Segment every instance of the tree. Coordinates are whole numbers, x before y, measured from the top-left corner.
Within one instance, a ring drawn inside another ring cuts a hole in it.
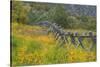
[[[26,23],[28,20],[27,15],[29,11],[30,10],[28,5],[24,5],[24,2],[18,1],[12,1],[12,21],[15,22],[22,23]]]
[[[69,14],[67,12],[63,5],[62,6],[60,5],[55,5],[53,11],[52,10],[50,16],[51,14],[51,20],[56,23],[62,26],[63,27],[68,28],[69,26],[67,18]]]

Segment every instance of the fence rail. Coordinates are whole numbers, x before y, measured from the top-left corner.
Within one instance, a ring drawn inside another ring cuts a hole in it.
[[[86,33],[88,32],[83,32],[83,34],[81,35],[78,34],[78,32],[73,33],[71,32],[66,32],[60,27],[62,26],[57,26],[59,25],[55,23],[51,23],[47,21],[42,21],[44,22],[38,22],[37,25],[41,26],[45,27],[43,26],[47,27],[47,32],[49,33],[53,33],[55,40],[58,41],[61,46],[62,46],[67,43],[68,43],[68,38],[72,39],[69,41],[71,41],[74,46],[75,44],[75,48],[77,46],[81,46],[83,49],[88,50],[92,50],[96,43],[96,34],[95,36],[94,32],[90,32]],[[87,48],[85,46],[83,42],[83,39],[87,39],[86,38],[88,39],[86,40],[91,39],[92,44]],[[78,43],[77,43],[75,38],[77,38]]]

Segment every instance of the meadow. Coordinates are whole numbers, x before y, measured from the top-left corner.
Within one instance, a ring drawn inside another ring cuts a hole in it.
[[[12,64],[13,66],[20,65],[33,65],[48,64],[55,64],[59,63],[61,64],[66,63],[83,62],[96,61],[96,48],[95,46],[93,51],[87,51],[81,48],[81,47],[76,48],[71,44],[73,43],[67,43],[63,46],[65,47],[59,47],[59,46],[56,42],[53,35],[51,34],[48,35],[44,34],[37,34],[38,32],[39,31],[43,29],[42,28],[38,26],[32,26],[15,23],[12,23],[12,33],[11,31],[12,35],[11,34],[12,42]],[[75,30],[79,32],[84,31],[88,31],[86,30],[81,30],[83,29],[79,30],[81,29],[77,30],[79,29]],[[85,41],[84,43],[91,44],[89,43]],[[36,32],[37,30],[37,33],[34,32]]]
[[[95,36],[96,34],[96,6],[88,5],[82,5],[70,4],[66,4],[46,3],[22,1],[18,1],[12,0],[11,3],[11,33],[10,31],[11,35],[11,60],[12,66],[18,66],[35,65],[54,64],[74,63],[81,62],[92,62],[96,61],[96,44],[92,43],[92,41],[90,40],[84,39],[82,42],[87,49],[92,44],[94,45],[92,50],[88,51],[79,46],[76,48],[71,41],[70,37],[69,39],[68,37],[69,43],[65,43],[61,46],[60,47],[59,42],[62,42],[62,39],[61,41],[55,40],[55,38],[54,33],[50,32],[49,34],[46,32],[45,31],[49,29],[47,28],[42,26],[42,27],[38,25],[34,25],[40,22],[48,21],[52,24],[55,23],[59,26],[61,26],[62,30],[60,28],[60,33],[64,30],[64,31],[69,32],[77,32],[81,35],[85,32],[90,32],[90,31],[94,33]],[[59,31],[59,30],[56,29],[55,32]],[[63,34],[62,36],[64,36]],[[50,26],[49,27],[50,29]],[[77,41],[77,38],[76,39]]]

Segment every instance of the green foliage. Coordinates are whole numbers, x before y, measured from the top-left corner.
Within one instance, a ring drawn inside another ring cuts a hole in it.
[[[20,1],[12,1],[12,21],[15,22],[21,23],[25,24],[28,20],[27,15],[30,9],[27,5],[24,5],[24,3]]]
[[[19,46],[19,43],[21,45],[22,44],[22,40],[15,36],[11,36],[13,37],[10,39],[12,39],[11,44],[12,42],[12,47],[15,48]]]
[[[35,41],[31,41],[26,45],[28,45],[27,48],[28,46],[27,52],[30,53],[30,52],[33,53],[33,52],[41,50],[43,48],[41,44],[42,43],[39,43]]]
[[[67,12],[64,7],[65,6],[57,5],[56,5],[54,10],[52,11],[54,12],[51,17],[52,21],[58,24],[58,25],[62,25],[60,26],[67,28],[65,27],[69,28],[66,26],[69,26],[67,18],[69,14]]]
[[[56,46],[55,46],[51,48],[50,48],[48,52],[45,56],[44,62],[45,61],[44,63],[46,64],[50,64],[55,63],[53,64],[62,63],[66,63],[68,57],[67,56],[67,49],[65,48],[60,47]]]
[[[96,31],[96,17],[86,16],[81,16],[78,18],[81,22],[81,25],[80,23],[81,28],[85,29],[90,30]]]
[[[17,1],[13,1],[12,4],[12,22],[16,22],[24,24],[29,24],[36,23],[42,21],[49,21],[53,23],[53,22],[56,23],[61,26],[68,29],[69,28],[73,29],[74,28],[78,29],[79,28],[96,31],[96,18],[91,16],[90,18],[90,16],[86,16],[80,15],[79,16],[71,15],[65,7],[64,5],[56,4],[55,5],[51,4],[52,5],[48,4],[40,3],[29,2]]]

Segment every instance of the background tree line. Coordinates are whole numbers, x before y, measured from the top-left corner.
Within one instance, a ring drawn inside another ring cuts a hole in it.
[[[29,2],[16,1],[12,1],[12,7],[11,5],[12,11],[11,10],[12,14],[12,17],[11,15],[12,19],[12,23],[15,23],[28,24],[36,23],[40,21],[49,21],[53,23],[54,22],[63,27],[69,29],[73,29],[77,28],[75,29],[80,28],[90,30],[96,31],[96,17],[94,16],[78,15],[79,14],[73,15],[72,16],[72,12],[69,12],[67,8],[66,10],[66,6],[61,4],[52,4],[46,3],[48,4],[44,3],[46,4],[43,3]]]

